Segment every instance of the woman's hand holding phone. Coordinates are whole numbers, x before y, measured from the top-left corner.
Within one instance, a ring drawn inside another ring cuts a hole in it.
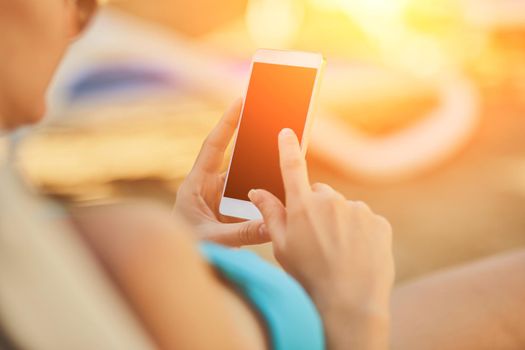
[[[274,244],[274,254],[283,267],[301,283],[312,297],[323,317],[325,325],[329,349],[388,349],[389,301],[394,275],[394,266],[391,248],[391,227],[385,219],[373,213],[364,203],[348,201],[339,193],[326,184],[309,184],[306,165],[298,140],[291,129],[283,129],[279,136],[280,163],[286,195],[286,207],[268,191],[257,189],[250,192],[249,197],[261,212]]]
[[[235,131],[239,120],[242,100],[238,99],[226,112],[222,118],[204,142],[197,159],[191,171],[179,188],[175,205],[175,211],[192,225],[199,238],[213,241],[230,246],[238,246],[264,243],[269,241],[270,237],[262,224],[262,220],[240,221],[219,214],[219,206],[226,175],[220,171],[227,147]]]

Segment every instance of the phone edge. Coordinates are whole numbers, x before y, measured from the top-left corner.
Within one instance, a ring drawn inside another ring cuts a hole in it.
[[[236,127],[235,136],[232,145],[232,151],[228,165],[219,205],[219,213],[223,215],[238,218],[251,220],[256,219],[260,219],[262,216],[257,208],[249,201],[232,198],[224,196],[235,151],[239,127],[242,120],[247,92],[250,84],[254,63],[258,62],[265,63],[271,63],[269,62],[257,59],[257,55],[262,51],[269,51],[293,53],[306,53],[320,56],[321,61],[317,67],[294,65],[300,67],[315,68],[317,72],[311,97],[300,143],[302,153],[305,158],[311,130],[313,123],[313,115],[316,110],[317,104],[316,100],[319,94],[322,77],[326,64],[326,60],[321,53],[313,52],[282,50],[258,49],[253,56],[250,64],[249,77],[244,88],[244,92],[242,96],[242,102],[239,120]],[[229,206],[226,202],[236,201],[241,202],[249,208],[253,206],[260,215],[244,215],[241,217],[231,214],[237,214],[239,210],[227,210]],[[276,64],[287,65],[280,63],[273,63]]]

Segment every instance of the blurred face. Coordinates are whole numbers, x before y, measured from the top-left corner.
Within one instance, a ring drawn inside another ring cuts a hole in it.
[[[45,111],[45,97],[46,89],[58,64],[68,45],[78,32],[85,17],[81,10],[85,0],[0,0],[0,128],[11,129],[24,124],[33,123],[41,119]]]

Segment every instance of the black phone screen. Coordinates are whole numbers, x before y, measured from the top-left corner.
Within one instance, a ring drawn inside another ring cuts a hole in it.
[[[279,165],[278,142],[278,134],[284,128],[292,128],[301,141],[318,69],[314,68],[292,66],[255,62],[253,66],[235,146],[233,154],[224,196],[241,200],[249,200],[247,194],[252,189],[266,189],[285,202],[284,188]]]

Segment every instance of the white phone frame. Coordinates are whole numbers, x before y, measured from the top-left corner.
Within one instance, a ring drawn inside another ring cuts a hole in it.
[[[260,49],[254,54],[250,67],[250,78],[246,86],[242,102],[241,115],[237,127],[238,132],[242,119],[246,97],[251,78],[254,63],[258,62],[263,63],[311,68],[315,68],[317,71],[315,80],[301,140],[301,148],[303,155],[305,155],[312,123],[312,117],[325,61],[321,53],[309,52]],[[262,215],[255,205],[249,201],[226,197],[224,195],[229,176],[231,164],[234,156],[237,137],[236,133],[233,145],[233,151],[229,163],[219,208],[220,213],[227,216],[250,220],[261,219]]]

